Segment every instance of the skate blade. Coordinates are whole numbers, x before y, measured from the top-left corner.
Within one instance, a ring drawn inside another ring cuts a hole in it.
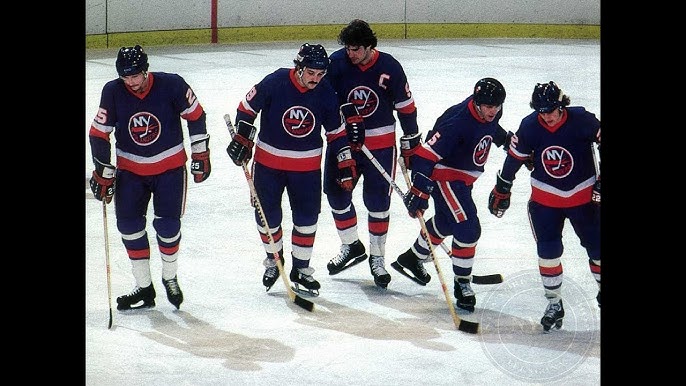
[[[402,267],[397,261],[392,263],[391,262],[391,267],[403,275],[409,278],[415,282],[423,286],[426,286],[427,282],[423,282],[423,281],[417,278],[409,272],[406,271],[404,267]]]
[[[312,290],[304,288],[300,288],[299,286],[295,285],[294,285],[290,288],[292,288],[294,292],[310,297],[318,297],[319,295],[319,290]]]
[[[349,261],[347,265],[338,270],[333,271],[329,269],[329,275],[334,275],[339,273],[360,263],[367,259],[368,256],[365,254],[354,259]]]
[[[560,330],[562,326],[562,320],[558,321],[549,326],[542,324],[544,331],[544,333],[549,333],[552,331],[556,330]]]
[[[456,305],[459,309],[470,312],[474,312],[475,308],[475,306],[471,305],[462,305],[458,303],[456,303]]]
[[[130,306],[126,308],[121,308],[118,304],[117,309],[119,311],[128,311],[143,310],[153,308],[155,307],[155,303],[154,302],[147,304],[143,304],[135,306]]]

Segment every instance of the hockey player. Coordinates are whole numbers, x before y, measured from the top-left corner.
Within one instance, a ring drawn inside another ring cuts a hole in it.
[[[149,72],[148,56],[140,45],[123,47],[117,52],[116,67],[119,78],[110,81],[103,87],[99,108],[89,130],[89,140],[95,169],[89,184],[95,197],[109,204],[114,196],[117,227],[130,260],[136,285],[132,292],[117,298],[117,310],[154,307],[156,294],[152,283],[150,267],[150,248],[146,227],[146,216],[151,197],[155,216],[152,222],[162,260],[162,282],[170,302],[179,310],[183,297],[177,277],[179,247],[181,239],[181,218],[183,214],[187,187],[186,153],[181,118],[187,121],[189,139],[191,144],[191,172],[196,183],[204,182],[211,173],[209,138],[206,129],[206,115],[191,87],[177,74],[161,72]],[[116,167],[111,164],[111,150],[110,135],[114,132],[116,142]]]
[[[282,202],[283,192],[287,191],[293,219],[293,228],[291,236],[292,250],[292,267],[289,277],[299,292],[301,285],[313,295],[317,295],[321,285],[313,276],[314,269],[310,264],[321,205],[321,190],[322,178],[321,163],[323,150],[322,127],[327,131],[344,132],[335,93],[329,84],[321,81],[327,73],[329,58],[323,46],[305,43],[300,48],[294,60],[294,68],[281,68],[268,75],[252,88],[238,106],[236,117],[237,132],[226,151],[237,166],[251,158],[254,146],[253,176],[255,188],[275,243],[276,250],[270,245],[267,233],[256,210],[255,215],[258,230],[267,255],[264,264],[266,269],[262,280],[268,292],[280,275],[274,259],[275,252],[283,257]],[[260,127],[256,141],[252,139],[256,130],[253,123],[260,112]],[[343,146],[346,142],[344,137],[335,143]]]
[[[531,97],[530,106],[534,111],[523,119],[511,143],[508,153],[489,198],[489,211],[497,217],[501,217],[510,205],[511,188],[517,172],[526,158],[531,157],[535,167],[530,175],[531,195],[528,205],[529,218],[537,248],[539,270],[548,304],[541,321],[545,331],[562,326],[564,311],[561,293],[563,270],[560,258],[563,252],[562,235],[565,219],[569,220],[588,256],[590,270],[598,285],[597,303],[600,307],[601,260],[600,239],[600,175],[596,175],[594,143],[600,148],[600,121],[583,107],[570,107],[570,98],[564,94],[554,81],[536,84]]]
[[[428,198],[433,196],[435,215],[425,222],[432,244],[436,247],[448,236],[452,236],[451,252],[454,277],[454,292],[457,307],[473,312],[477,300],[470,285],[471,275],[477,243],[481,235],[481,228],[472,194],[473,184],[483,172],[492,144],[506,148],[513,134],[504,130],[499,124],[506,95],[503,85],[495,78],[483,78],[476,83],[472,94],[461,102],[447,109],[436,121],[432,130],[427,133],[426,140],[411,157],[412,187],[403,200],[411,217],[421,216],[428,207]],[[409,249],[398,257],[397,261],[391,264],[393,268],[424,286],[431,278],[422,265],[427,262],[430,251],[425,239],[420,235]]]
[[[343,270],[367,259],[367,252],[358,235],[358,220],[356,208],[352,201],[352,196],[359,177],[364,176],[362,190],[363,201],[368,211],[367,223],[369,234],[369,266],[376,285],[386,289],[392,277],[386,270],[384,261],[386,241],[390,218],[389,211],[392,191],[390,185],[362,152],[358,151],[363,143],[390,175],[395,176],[395,160],[397,156],[395,111],[404,134],[400,139],[403,155],[409,156],[420,141],[417,123],[417,112],[405,73],[400,63],[392,56],[377,49],[377,37],[368,24],[364,20],[355,19],[340,31],[338,41],[343,47],[332,54],[327,80],[332,84],[338,95],[340,105],[353,104],[363,119],[347,121],[347,132],[352,150],[352,158],[341,157],[336,147],[327,147],[324,176],[324,188],[342,245],[339,254],[330,260],[327,266],[330,275],[335,275]]]

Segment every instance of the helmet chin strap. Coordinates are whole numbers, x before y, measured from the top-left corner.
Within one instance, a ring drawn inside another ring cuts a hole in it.
[[[299,66],[298,70],[296,71],[299,81],[302,86],[305,86],[305,83],[303,79],[304,68],[303,66]]]
[[[481,110],[480,105],[479,105],[474,101],[473,101],[475,108],[479,114],[479,116],[483,119],[485,118],[483,112]]]

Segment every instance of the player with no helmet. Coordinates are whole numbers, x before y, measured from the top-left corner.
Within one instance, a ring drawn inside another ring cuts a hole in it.
[[[337,42],[345,47],[333,52],[327,79],[335,88],[345,119],[350,148],[328,147],[325,160],[324,187],[341,243],[340,254],[330,260],[327,267],[331,276],[367,259],[367,252],[358,235],[358,213],[351,197],[360,177],[364,176],[362,183],[362,195],[364,204],[368,212],[367,225],[369,236],[369,266],[376,285],[386,289],[392,278],[385,268],[386,241],[390,218],[391,186],[360,149],[363,143],[390,176],[395,177],[397,152],[396,115],[403,133],[400,139],[403,155],[408,157],[420,141],[417,122],[417,111],[403,66],[391,55],[377,49],[377,37],[367,22],[356,18],[340,31]],[[344,107],[350,108],[353,113],[346,113]]]

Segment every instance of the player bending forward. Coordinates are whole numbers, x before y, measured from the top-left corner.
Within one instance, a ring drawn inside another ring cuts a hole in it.
[[[513,133],[505,131],[499,124],[506,95],[503,85],[495,78],[483,78],[475,84],[472,94],[460,103],[449,108],[437,119],[432,130],[427,133],[427,139],[410,158],[412,173],[412,187],[405,197],[404,202],[411,217],[421,216],[428,207],[428,199],[432,196],[435,207],[435,215],[426,222],[430,239],[435,249],[448,236],[452,236],[452,266],[454,275],[454,292],[457,307],[473,312],[476,302],[475,294],[470,285],[477,243],[481,235],[481,228],[472,194],[474,182],[483,174],[492,143],[507,149]],[[410,248],[399,257],[391,266],[424,286],[431,278],[423,266],[430,253],[429,247],[421,233]]]
[[[545,332],[562,326],[564,311],[561,293],[563,270],[560,258],[563,252],[562,235],[565,219],[569,220],[582,245],[586,249],[590,270],[598,285],[597,302],[600,307],[601,260],[600,237],[600,174],[596,175],[594,143],[600,148],[600,122],[593,113],[587,111],[582,107],[568,107],[571,99],[553,82],[536,84],[531,97],[530,106],[535,111],[523,118],[517,131],[489,199],[489,211],[500,218],[509,207],[512,186],[517,172],[526,159],[531,158],[534,166],[530,179],[531,185],[531,195],[528,205],[529,220],[537,247],[539,270],[548,304],[541,320]]]

